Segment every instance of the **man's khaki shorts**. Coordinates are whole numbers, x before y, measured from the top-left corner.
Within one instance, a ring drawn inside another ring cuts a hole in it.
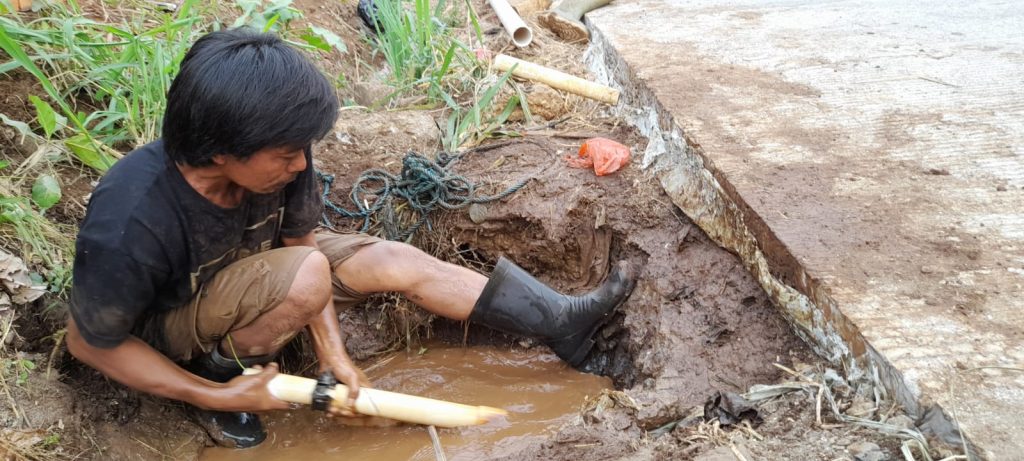
[[[301,265],[315,249],[310,247],[285,247],[267,251],[239,260],[224,268],[200,288],[188,305],[169,312],[162,317],[163,342],[167,348],[164,352],[171,360],[183,362],[210,351],[231,331],[246,327],[261,315],[273,309],[284,300]],[[343,234],[323,232],[316,235],[319,249],[328,259],[331,265],[335,308],[340,311],[358,304],[368,296],[351,289],[333,274],[335,268],[363,247],[382,240],[365,234]]]

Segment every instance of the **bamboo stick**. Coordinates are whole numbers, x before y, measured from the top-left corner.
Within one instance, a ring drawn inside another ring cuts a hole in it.
[[[521,17],[527,17],[548,10],[552,4],[552,0],[510,0],[511,5]]]
[[[609,87],[561,72],[556,70],[525,61],[504,54],[500,54],[495,57],[493,63],[496,69],[503,72],[513,69],[511,74],[517,77],[542,83],[554,88],[613,105],[617,103],[619,96],[619,91]]]
[[[358,413],[373,416],[378,416],[418,424],[451,427],[478,425],[508,414],[505,410],[483,406],[473,406],[368,388],[361,388],[359,396],[355,403],[355,408]],[[284,374],[278,374],[269,382],[268,387],[272,395],[279,399],[292,403],[311,404],[317,380]],[[341,407],[347,401],[348,387],[343,384],[339,384],[328,392],[332,397],[331,407]],[[245,374],[258,374],[260,370],[246,369]]]
[[[507,0],[489,0],[489,3],[494,10],[497,16],[516,46],[521,48],[529,45],[532,41],[532,31],[512,7]]]

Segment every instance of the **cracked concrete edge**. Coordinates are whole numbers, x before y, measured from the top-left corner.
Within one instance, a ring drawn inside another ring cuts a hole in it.
[[[842,370],[847,380],[861,392],[895,400],[917,419],[919,429],[956,448],[963,444],[955,419],[908,383],[902,372],[868,344],[858,328],[840,310],[824,285],[807,273],[763,221],[751,210],[716,168],[697,142],[687,136],[654,94],[630,68],[598,28],[586,21],[592,37],[584,59],[599,81],[621,90],[621,97],[615,110],[649,140],[639,166],[659,183],[675,204],[718,244],[739,256],[747,269],[757,280],[799,337],[809,344],[815,352]],[[972,459],[979,459],[978,450],[971,445]]]
[[[772,273],[770,263],[745,221],[744,213],[713,173],[699,147],[693,140],[685,138],[681,129],[652,93],[637,80],[623,60],[615,54],[600,32],[594,30],[586,59],[599,79],[622,89],[619,109],[626,120],[649,139],[640,167],[658,180],[675,205],[679,207],[718,244],[737,254],[796,330],[798,334],[814,348],[817,353],[835,365],[841,366],[850,381],[860,383],[868,381],[870,364],[860,359],[863,354],[863,337],[843,338],[831,316],[818,307],[823,296],[816,300],[784,282]],[[801,271],[797,276],[803,279],[803,285],[809,285],[807,275]],[[821,294],[821,290],[813,290],[813,294]]]

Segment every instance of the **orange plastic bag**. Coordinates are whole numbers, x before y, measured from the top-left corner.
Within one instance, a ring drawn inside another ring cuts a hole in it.
[[[626,146],[612,140],[598,137],[589,139],[582,144],[576,157],[569,155],[566,160],[570,166],[577,168],[593,168],[598,176],[608,175],[617,171],[629,162],[630,154],[630,149]]]

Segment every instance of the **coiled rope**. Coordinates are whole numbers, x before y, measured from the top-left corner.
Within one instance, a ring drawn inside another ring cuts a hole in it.
[[[463,176],[452,173],[449,169],[461,156],[439,153],[435,161],[413,151],[403,157],[401,174],[396,175],[379,168],[365,170],[354,183],[349,197],[356,211],[345,209],[328,199],[335,176],[316,171],[323,184],[323,201],[325,205],[323,221],[326,226],[332,227],[326,211],[331,211],[343,217],[353,219],[364,219],[360,232],[368,232],[373,222],[378,222],[383,230],[382,237],[389,240],[408,241],[425,224],[431,230],[430,213],[439,208],[446,210],[456,210],[465,208],[473,204],[482,204],[503,199],[524,187],[533,177],[523,179],[497,195],[478,195],[477,185]],[[419,216],[411,226],[403,226],[400,214],[406,208]]]

